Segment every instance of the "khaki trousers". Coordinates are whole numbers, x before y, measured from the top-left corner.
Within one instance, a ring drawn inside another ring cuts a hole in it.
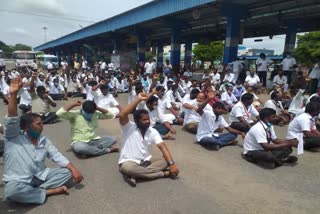
[[[119,168],[120,172],[126,175],[131,176],[137,178],[154,179],[164,177],[164,173],[163,170],[165,170],[168,166],[167,162],[162,158],[163,159],[151,159],[151,164],[147,167],[140,166],[140,165],[135,162],[131,161],[127,161],[121,164]]]

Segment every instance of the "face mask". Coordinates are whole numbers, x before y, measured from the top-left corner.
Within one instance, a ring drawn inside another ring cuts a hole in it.
[[[271,122],[267,122],[266,125],[270,128],[273,124]]]
[[[83,110],[81,110],[81,112],[82,116],[86,119],[84,120],[91,121],[92,120],[93,114],[94,113],[88,113]]]
[[[238,85],[235,87],[240,88],[242,87],[242,85]]]
[[[59,86],[59,83],[54,83],[54,86],[57,87]]]
[[[27,130],[28,135],[34,139],[38,139],[39,138],[41,133],[38,132],[32,129],[28,129],[30,130]]]

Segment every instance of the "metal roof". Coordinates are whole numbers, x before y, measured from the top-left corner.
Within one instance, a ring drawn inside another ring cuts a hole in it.
[[[288,30],[288,25],[293,24],[297,26],[297,32],[305,32],[320,29],[320,0],[270,0],[266,1],[256,0],[157,0],[87,27],[55,40],[36,47],[35,50],[43,50],[65,46],[85,44],[99,44],[110,43],[114,39],[130,45],[130,38],[141,32],[146,35],[146,40],[150,43],[159,43],[170,44],[170,38],[173,29],[179,29],[182,43],[186,40],[193,40],[194,42],[205,41],[220,40],[225,38],[225,29],[227,21],[226,15],[234,15],[238,14],[241,20],[242,30],[242,37],[247,38],[261,36],[267,36],[285,34]],[[195,11],[198,17],[193,16]]]

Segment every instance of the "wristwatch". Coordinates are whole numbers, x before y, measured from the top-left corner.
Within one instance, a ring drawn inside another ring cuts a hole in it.
[[[169,161],[168,162],[169,167],[170,166],[175,164],[176,163],[172,160],[171,160]]]

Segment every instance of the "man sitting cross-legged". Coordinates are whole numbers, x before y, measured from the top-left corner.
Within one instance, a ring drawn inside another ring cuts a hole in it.
[[[295,163],[298,159],[294,156],[289,156],[292,152],[292,147],[297,146],[297,142],[293,141],[278,139],[275,133],[273,128],[272,123],[276,116],[276,111],[270,108],[265,108],[260,111],[259,121],[255,125],[251,127],[244,140],[244,146],[243,156],[247,161],[252,162],[267,168],[275,168],[276,166],[280,166],[284,163]]]
[[[4,196],[6,200],[22,203],[43,204],[47,196],[66,193],[68,191],[66,184],[72,178],[74,182],[79,183],[83,178],[79,171],[61,154],[48,138],[42,135],[43,126],[40,115],[33,113],[28,113],[19,118],[17,114],[17,102],[16,95],[22,86],[20,78],[12,80],[10,88],[10,97],[8,107],[8,115],[5,121],[5,132],[4,130],[5,145],[3,179],[5,184],[4,191]],[[45,164],[46,157],[59,165],[62,168],[47,168]]]
[[[132,186],[136,186],[136,178],[153,179],[167,177],[175,177],[180,173],[169,151],[158,132],[154,128],[150,127],[150,118],[147,110],[137,110],[133,112],[134,122],[129,121],[128,115],[132,112],[141,101],[145,101],[148,97],[141,92],[136,99],[123,108],[119,116],[122,133],[122,142],[119,162],[119,169],[123,174],[127,182]],[[162,151],[163,158],[156,160],[152,158],[151,149],[152,144],[154,144]]]
[[[74,152],[82,157],[85,156],[98,156],[113,152],[117,152],[120,150],[116,147],[112,147],[116,142],[116,137],[112,136],[105,136],[101,137],[96,134],[96,130],[98,125],[98,119],[109,119],[114,118],[114,114],[105,109],[99,107],[92,101],[87,100],[83,103],[80,101],[76,101],[67,105],[60,109],[56,112],[57,116],[70,121],[71,126],[72,134],[72,148]],[[72,109],[82,105],[82,110],[70,110]]]
[[[229,126],[221,115],[226,111],[225,105],[223,103],[219,102],[214,103],[211,110],[204,110],[209,101],[213,97],[210,97],[205,101],[198,107],[197,112],[201,115],[201,119],[198,128],[196,138],[200,145],[217,150],[221,147],[231,145],[235,145],[239,142],[236,140],[238,133],[244,138],[245,134],[241,132],[230,127]],[[229,133],[220,134],[215,131],[220,128],[225,128]]]

